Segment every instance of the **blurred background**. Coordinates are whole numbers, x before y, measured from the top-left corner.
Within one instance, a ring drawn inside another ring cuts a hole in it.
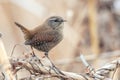
[[[81,52],[89,62],[91,64],[95,67],[97,68],[112,60],[117,59],[117,57],[120,57],[120,0],[0,0],[0,31],[3,35],[3,39],[7,53],[10,55],[15,44],[23,44],[24,42],[24,38],[22,33],[19,28],[16,27],[14,23],[15,21],[23,25],[28,29],[32,29],[41,24],[47,18],[55,15],[60,16],[67,20],[64,27],[64,38],[60,44],[50,51],[50,57],[55,64],[61,69],[66,71],[70,71],[80,73],[84,71],[84,67],[81,63],[80,59],[79,58]],[[15,50],[13,56],[17,56],[17,57],[21,56],[24,51],[25,53],[25,50],[23,46],[18,46]],[[39,56],[43,56],[43,53],[36,50],[35,51]]]

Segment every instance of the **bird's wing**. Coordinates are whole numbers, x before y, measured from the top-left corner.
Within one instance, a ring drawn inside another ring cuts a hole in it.
[[[48,31],[44,32],[40,32],[35,34],[31,40],[25,42],[26,45],[30,45],[34,44],[32,45],[37,44],[41,44],[54,41],[54,40],[56,36],[57,32],[52,31],[54,32]]]

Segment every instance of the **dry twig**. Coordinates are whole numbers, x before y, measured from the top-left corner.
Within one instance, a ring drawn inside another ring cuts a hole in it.
[[[29,56],[29,57],[21,59],[13,58],[10,59],[10,61],[13,67],[13,69],[16,75],[17,71],[19,71],[21,69],[25,69],[30,72],[31,76],[28,78],[32,78],[34,80],[36,79],[55,77],[59,78],[60,77],[64,78],[66,80],[89,80],[91,78],[95,80],[104,80],[111,79],[107,76],[109,75],[111,71],[114,71],[119,67],[120,63],[120,58],[114,61],[111,61],[113,62],[107,64],[101,68],[93,72],[92,73],[92,69],[87,75],[83,75],[76,73],[75,73],[70,72],[62,71],[65,75],[56,74],[52,68],[51,69],[51,65],[47,66],[43,65],[41,65],[40,60],[38,57],[34,56]],[[41,61],[43,61],[42,59]]]
[[[9,60],[6,52],[4,46],[3,42],[1,38],[2,35],[0,33],[0,56],[1,54],[0,59],[0,69],[1,73],[0,71],[1,76],[0,74],[0,80],[14,80],[14,76],[12,75],[12,71],[10,70],[11,66],[9,62]]]

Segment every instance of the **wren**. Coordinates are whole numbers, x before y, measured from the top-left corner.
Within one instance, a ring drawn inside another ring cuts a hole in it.
[[[53,48],[59,43],[60,43],[63,38],[63,32],[64,22],[67,21],[62,18],[63,17],[57,16],[53,16],[51,17],[46,20],[45,21],[44,23],[35,28],[31,30],[28,29],[22,25],[16,22],[15,23],[21,30],[24,34],[25,41],[25,45],[29,45],[34,48],[40,51],[45,52],[45,56],[50,60],[48,56],[48,52]],[[52,65],[53,66],[54,66],[56,70],[58,70],[59,73],[63,73],[59,71],[51,61],[50,61]]]

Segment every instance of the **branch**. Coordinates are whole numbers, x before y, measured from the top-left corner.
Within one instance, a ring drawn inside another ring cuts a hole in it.
[[[108,77],[110,74],[110,72],[114,71],[115,72],[120,66],[120,58],[117,59],[107,64],[99,69],[95,71],[93,67],[92,69],[92,66],[89,65],[82,54],[81,53],[80,58],[81,60],[85,66],[88,70],[87,75],[90,77],[95,79],[96,80],[113,80]],[[113,75],[114,75],[114,74],[113,73]],[[112,76],[112,78],[113,78],[113,77]]]
[[[74,73],[72,72],[60,71],[66,75],[57,74],[51,66],[51,64],[47,65],[45,65],[46,61],[45,63],[46,59],[39,59],[38,57],[30,55],[27,55],[27,57],[21,59],[19,58],[20,59],[16,58],[11,58],[10,61],[13,67],[14,74],[15,74],[21,69],[25,69],[32,75],[29,78],[33,78],[33,80],[37,79],[46,78],[56,77],[59,78],[61,77],[65,79],[63,80],[90,80],[88,79],[93,78],[95,80],[105,80],[109,79],[109,80],[111,79],[107,77],[111,71],[115,71],[119,66],[120,68],[119,64],[120,66],[120,59],[118,59],[107,64],[101,68],[95,71],[92,71],[92,70],[88,73],[85,75]],[[87,66],[88,67],[87,63],[85,63]],[[26,79],[29,77],[25,77],[27,78],[23,78]],[[42,65],[41,63],[42,61]],[[43,63],[44,61],[44,65]],[[42,75],[44,76],[41,76]]]
[[[115,72],[120,66],[120,58],[117,59],[107,64],[101,68],[96,71],[96,74],[101,76],[102,79],[102,76],[104,80],[105,78],[105,80],[109,78],[107,77],[110,73],[110,72],[114,71]],[[113,75],[114,75],[114,74],[113,73]]]
[[[0,80],[14,80],[15,79],[13,75],[12,76],[12,71],[10,70],[11,68],[11,64],[10,66],[9,60],[7,56],[7,54],[5,50],[3,42],[1,38],[1,37],[2,36],[0,32],[0,56],[1,54],[0,59],[0,73],[1,71],[0,75],[1,73]],[[1,76],[2,76],[2,77],[1,78]]]
[[[13,69],[15,74],[21,69],[25,69],[30,72],[31,76],[30,77],[34,76],[32,75],[36,76],[35,80],[37,78],[41,78],[41,75],[44,75],[44,79],[46,75],[47,76],[46,79],[49,75],[49,77],[55,77],[60,78],[61,77],[65,79],[66,80],[87,80],[85,77],[85,76],[75,73],[63,71],[60,71],[65,75],[57,74],[51,66],[51,65],[46,66],[46,65],[42,63],[42,65],[40,61],[44,62],[45,64],[46,62],[45,63],[46,60],[43,61],[41,58],[41,61],[38,57],[34,56],[29,56],[29,57],[21,59],[15,58],[11,58],[10,61],[13,66]]]

